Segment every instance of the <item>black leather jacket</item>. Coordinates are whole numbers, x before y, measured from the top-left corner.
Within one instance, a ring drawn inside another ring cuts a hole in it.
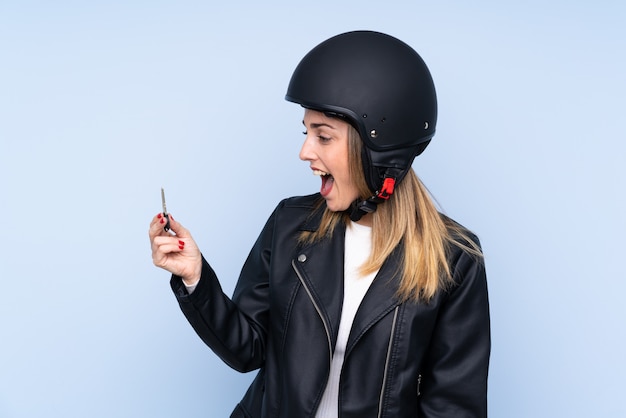
[[[170,281],[183,312],[199,336],[224,362],[240,372],[261,369],[244,397],[234,410],[232,417],[313,417],[323,394],[337,337],[343,298],[344,238],[345,226],[336,229],[331,239],[301,248],[296,242],[301,230],[314,230],[318,227],[321,211],[315,209],[318,195],[283,200],[272,214],[251,251],[243,268],[232,299],[224,295],[213,271],[204,260],[201,281],[190,296],[178,276]],[[428,303],[399,302],[396,295],[399,278],[396,272],[399,255],[398,250],[385,262],[364,298],[355,317],[347,345],[339,390],[340,418],[385,417],[485,417],[487,413],[486,398],[490,342],[488,299],[484,266],[482,261],[455,248],[449,258],[455,285],[447,291],[441,291]]]

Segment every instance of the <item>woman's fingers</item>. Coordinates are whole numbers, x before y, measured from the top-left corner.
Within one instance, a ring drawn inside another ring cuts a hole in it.
[[[149,234],[151,242],[153,263],[157,266],[166,270],[187,280],[193,281],[200,277],[201,270],[202,256],[196,244],[188,230],[170,216],[170,232],[165,232],[163,228],[165,224],[162,214],[158,214],[153,219],[150,225]]]
[[[181,225],[183,224],[181,224],[175,220],[171,214],[169,215],[170,221],[170,230],[175,233],[177,237],[182,238],[190,238],[191,236],[188,230]]]
[[[159,213],[153,217],[152,221],[150,225],[149,234],[151,239],[156,236],[160,235],[165,236],[172,236],[172,233],[181,238],[191,237],[189,231],[185,228],[180,223],[175,220],[171,214],[168,215],[170,222],[170,229],[171,233],[167,232],[164,228],[167,222],[163,214]]]
[[[175,274],[179,274],[180,272],[176,267],[176,260],[175,258],[177,254],[182,252],[184,248],[184,244],[183,246],[176,237],[165,237],[157,236],[152,243],[152,253],[153,263],[157,266],[165,269]]]
[[[163,236],[172,236],[164,230],[164,228],[166,221],[161,213],[154,216],[150,224],[149,230],[149,234],[151,241],[155,237],[160,235]]]
[[[153,239],[152,244],[153,250],[165,255],[184,251],[185,241],[181,240],[177,237],[173,236],[165,237],[167,236],[158,236]]]

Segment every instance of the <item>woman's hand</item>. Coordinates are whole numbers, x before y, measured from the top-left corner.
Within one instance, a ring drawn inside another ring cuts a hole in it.
[[[170,224],[170,229],[174,234],[164,231],[165,221],[164,216],[160,213],[153,218],[150,225],[149,234],[152,250],[152,258],[155,265],[164,269],[175,275],[182,277],[183,281],[186,285],[194,285],[200,278],[202,266],[202,256],[196,244],[188,230],[175,220],[169,214]]]

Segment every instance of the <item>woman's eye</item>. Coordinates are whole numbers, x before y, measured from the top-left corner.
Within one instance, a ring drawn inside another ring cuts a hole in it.
[[[318,138],[320,142],[327,142],[331,141],[331,139],[333,138],[322,135],[317,135],[317,139]],[[306,130],[301,133],[304,135],[308,135],[308,130]]]

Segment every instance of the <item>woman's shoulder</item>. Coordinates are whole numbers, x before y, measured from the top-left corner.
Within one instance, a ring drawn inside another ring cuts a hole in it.
[[[484,258],[480,241],[477,235],[465,226],[443,214],[441,215],[448,232],[448,261],[452,271],[454,271],[460,261],[465,260],[471,263],[484,264]]]
[[[301,196],[295,196],[283,199],[277,206],[273,214],[275,218],[281,222],[296,223],[300,225],[310,223],[313,219],[317,219],[323,211],[324,204],[324,200],[319,193]]]
[[[312,210],[316,209],[320,205],[322,198],[319,192],[314,194],[307,195],[301,196],[295,196],[283,199],[279,204],[279,208],[290,208],[297,209]]]
[[[480,247],[480,242],[478,236],[472,231],[460,223],[455,220],[444,214],[440,213],[440,215],[447,229],[449,234],[453,241],[461,242],[467,245]]]

